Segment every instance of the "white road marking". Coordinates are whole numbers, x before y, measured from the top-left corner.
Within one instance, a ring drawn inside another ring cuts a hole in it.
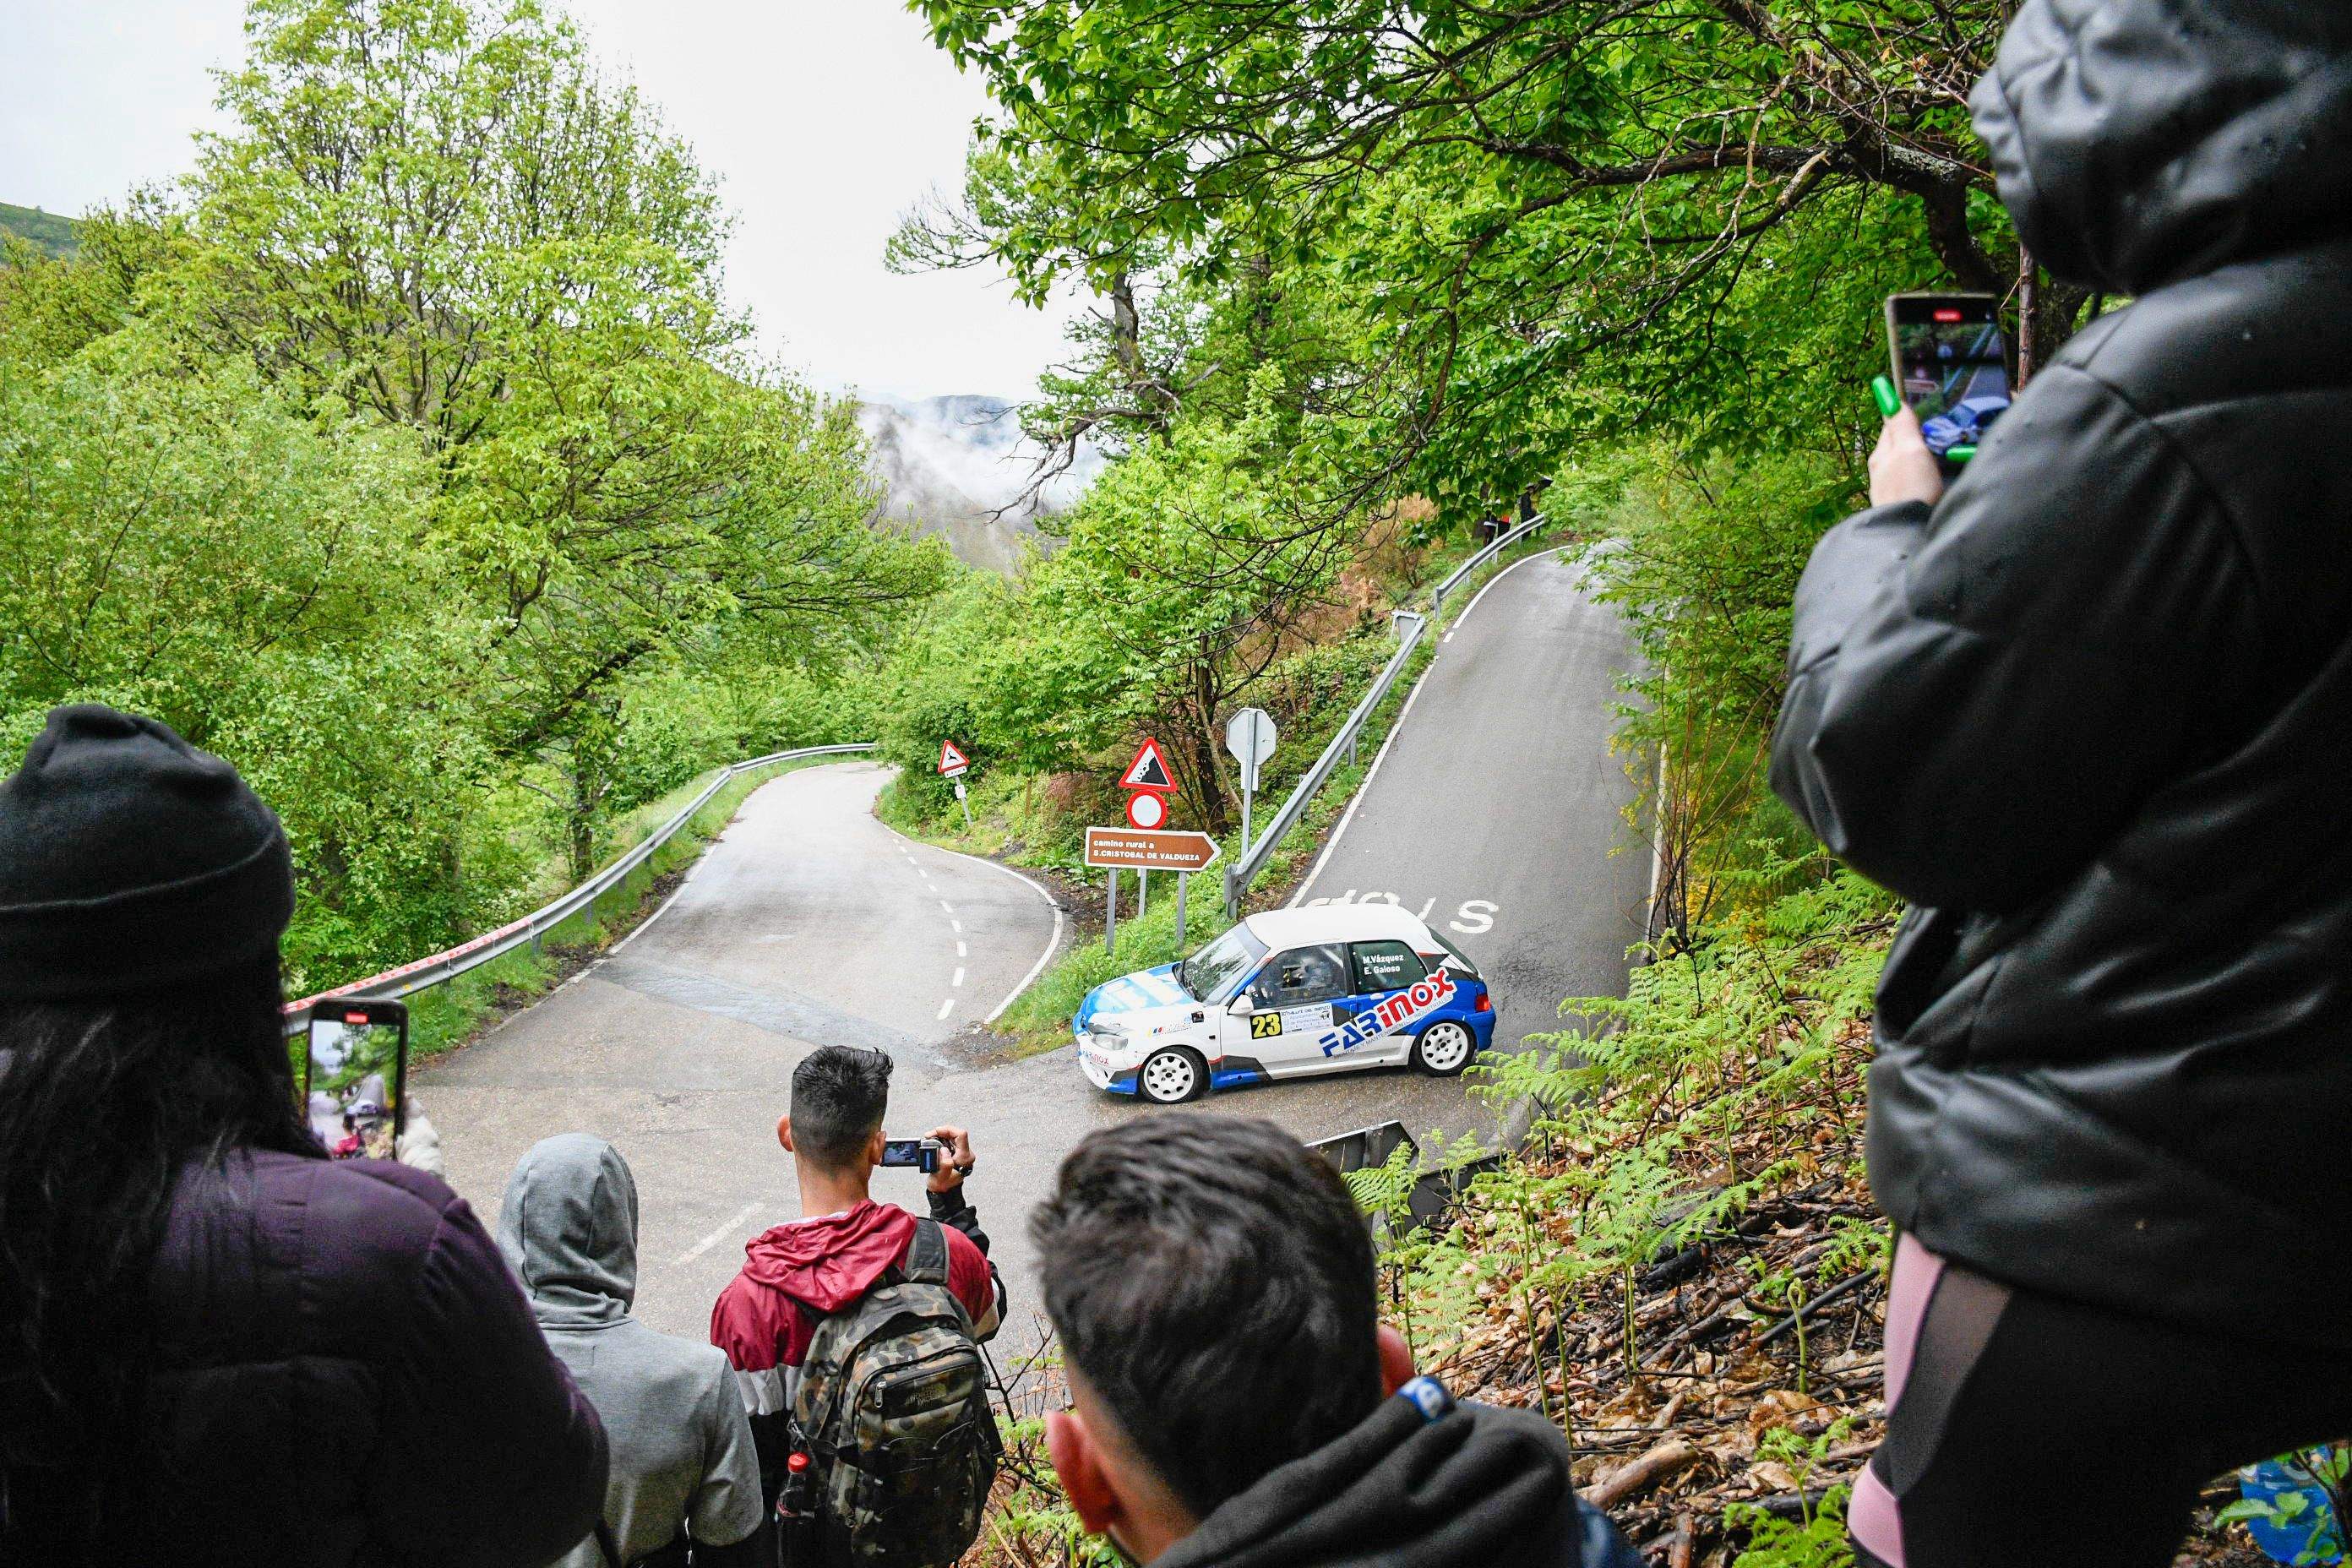
[[[747,1205],[723,1225],[708,1235],[674,1260],[673,1267],[682,1267],[694,1261],[738,1232],[742,1225],[756,1215],[764,1206],[760,1201]]]
[[[1434,667],[1434,658],[1414,685],[1374,760],[1310,871],[1290,900],[1289,907],[1298,907],[1340,843],[1358,809],[1368,795],[1381,765],[1399,735],[1403,732],[1408,717]],[[1452,630],[1458,630],[1490,590],[1513,572],[1532,562],[1550,558],[1552,552],[1542,552],[1509,564],[1488,581],[1465,609],[1443,641],[1450,640]]]
[[[944,900],[940,900],[940,906],[945,913],[952,919],[954,915],[953,908]]]
[[[963,966],[960,965],[955,969],[951,984],[951,987],[960,988],[964,984],[966,971]]]
[[[987,867],[1019,881],[1034,892],[1053,910],[1053,928],[1047,943],[1032,967],[1013,988],[982,1021],[992,1025],[1034,980],[1061,947],[1065,921],[1062,908],[1044,887],[1034,879],[996,861],[954,850],[943,850],[947,854]],[[950,910],[950,927],[957,935],[964,932],[961,921],[954,919]]]
[[[948,1017],[952,1008],[954,999],[951,997],[942,1001],[936,1017],[942,1021]]]
[[[960,959],[968,957],[968,951],[967,944],[962,941],[959,940],[956,944],[957,955]]]
[[[653,913],[627,934],[609,951],[608,955],[617,954],[662,917],[685,891],[687,883],[682,881],[680,885]]]

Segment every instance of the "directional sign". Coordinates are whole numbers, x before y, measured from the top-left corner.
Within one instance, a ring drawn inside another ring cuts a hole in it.
[[[1134,789],[1130,791],[1127,810],[1128,818],[1131,826],[1142,830],[1154,830],[1165,826],[1169,815],[1165,794],[1157,790]]]
[[[1241,765],[1244,788],[1254,791],[1258,785],[1260,766],[1274,754],[1277,735],[1276,728],[1270,716],[1262,709],[1247,708],[1234,713],[1225,728],[1225,745]]]
[[[943,741],[938,769],[941,774],[952,778],[967,771],[971,765],[969,761],[951,741]]]
[[[1219,857],[1217,842],[1205,833],[1190,830],[1150,831],[1090,826],[1086,831],[1085,864],[1091,868],[1190,872],[1203,869]]]
[[[1147,789],[1173,793],[1176,788],[1163,755],[1155,739],[1147,736],[1119,781],[1120,787],[1129,789]]]

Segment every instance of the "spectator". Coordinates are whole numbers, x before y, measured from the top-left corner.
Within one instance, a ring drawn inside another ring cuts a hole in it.
[[[794,1155],[802,1218],[772,1227],[747,1245],[745,1265],[714,1304],[710,1333],[734,1367],[760,1455],[764,1496],[772,1508],[786,1455],[785,1426],[796,1386],[793,1380],[821,1317],[845,1310],[866,1294],[888,1271],[905,1267],[917,1230],[916,1217],[898,1205],[875,1203],[868,1189],[882,1155],[891,1058],[880,1051],[829,1045],[812,1053],[794,1068],[790,1110],[777,1124],[779,1142]],[[976,1162],[966,1132],[949,1125],[929,1134],[947,1146],[947,1157],[927,1182],[929,1213],[946,1228],[950,1288],[968,1312],[977,1340],[992,1337],[1002,1317],[1003,1288],[987,1258],[989,1242],[962,1185]]]
[[[282,1023],[277,942],[293,907],[292,865],[278,821],[226,765],[154,721],[92,705],[59,708],[0,793],[0,1562],[49,1564],[446,1564],[525,1568],[553,1559],[593,1524],[604,1485],[604,1441],[593,1412],[553,1359],[488,1235],[441,1182],[397,1164],[326,1160],[299,1103]]]
[[[522,1156],[506,1187],[499,1227],[499,1249],[523,1285],[540,1326],[602,1418],[612,1451],[603,1516],[621,1563],[630,1563],[690,1539],[697,1568],[754,1563],[763,1516],[753,1442],[725,1356],[712,1347],[656,1333],[629,1316],[636,1280],[637,1198],[632,1173],[618,1151],[601,1139],[574,1132],[543,1140]],[[590,1537],[562,1559],[562,1568],[614,1568],[598,1541]]]
[[[2201,1482],[2227,1467],[2352,1430],[2352,840],[2343,826],[2352,741],[2352,7],[2196,0],[2026,0],[1971,101],[2007,206],[2032,255],[2059,277],[2135,301],[2083,327],[2032,382],[1948,492],[1907,412],[1890,420],[1871,463],[1871,508],[1824,537],[1798,591],[1788,693],[1773,746],[1773,784],[1835,853],[1913,901],[1879,984],[1868,1153],[1875,1195],[1901,1232],[1888,1330],[1889,1431],[1852,1509],[1856,1540],[1887,1563],[2170,1563]]]
[[[1080,1521],[1132,1558],[1158,1568],[1284,1568],[1379,1561],[1432,1568],[1637,1568],[1637,1559],[1611,1522],[1575,1496],[1564,1436],[1536,1414],[1453,1401],[1433,1379],[1415,1377],[1403,1340],[1376,1320],[1374,1256],[1368,1227],[1336,1171],[1271,1123],[1204,1115],[1145,1116],[1087,1136],[1062,1164],[1055,1193],[1032,1216],[1047,1312],[1059,1336],[1074,1406],[1048,1418],[1049,1454]]]

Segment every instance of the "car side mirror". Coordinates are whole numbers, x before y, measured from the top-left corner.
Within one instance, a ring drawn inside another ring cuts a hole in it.
[[[1248,1016],[1255,1011],[1255,1004],[1248,993],[1244,992],[1236,995],[1229,1005],[1228,1011],[1231,1016],[1238,1017]]]

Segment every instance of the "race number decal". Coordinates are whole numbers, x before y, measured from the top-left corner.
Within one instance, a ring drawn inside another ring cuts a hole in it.
[[[1322,1055],[1329,1057],[1350,1051],[1368,1040],[1414,1022],[1451,1001],[1457,988],[1449,970],[1442,969],[1406,989],[1391,993],[1342,1027],[1323,1036],[1319,1043]]]
[[[1277,1011],[1265,1010],[1253,1013],[1250,1017],[1250,1035],[1253,1039],[1262,1039],[1278,1037],[1283,1031],[1282,1015]]]

